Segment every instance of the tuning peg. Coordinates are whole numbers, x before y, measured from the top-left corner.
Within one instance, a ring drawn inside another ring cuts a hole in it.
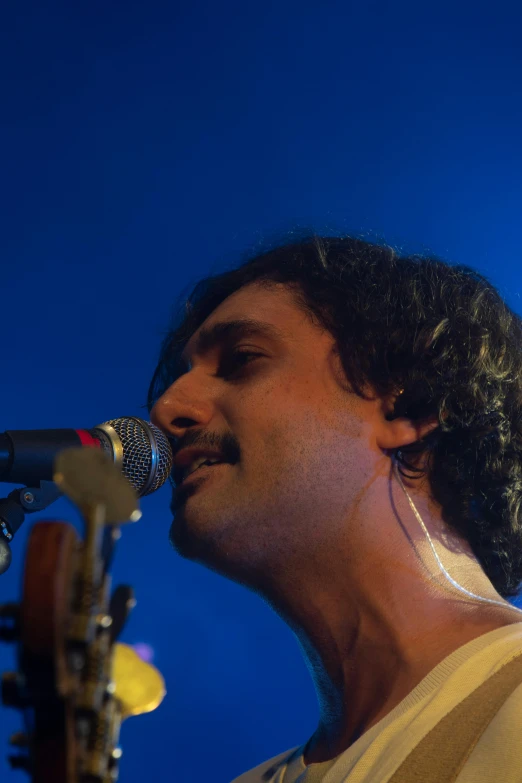
[[[15,732],[9,739],[9,745],[16,747],[29,747],[29,739],[27,735],[23,732]]]
[[[29,773],[31,772],[31,764],[29,756],[23,755],[12,755],[8,757],[8,761],[10,765],[11,769],[20,769],[25,771]]]
[[[113,750],[109,758],[108,763],[107,770],[105,775],[103,779],[103,783],[114,783],[118,780],[119,774],[119,762],[122,756],[122,749],[118,746],[113,749]]]
[[[20,609],[18,603],[11,602],[1,605],[0,606],[0,641],[9,642],[15,641],[19,638],[20,632]]]
[[[12,558],[12,553],[8,543],[1,529],[0,530],[0,575],[6,572],[11,564]],[[2,527],[5,527],[5,522],[0,516],[0,522]],[[23,520],[23,514],[22,517]]]
[[[3,704],[9,707],[20,708],[28,706],[30,702],[28,694],[26,681],[24,676],[17,672],[5,672],[2,674],[1,687],[1,695]]]
[[[114,643],[119,636],[125,625],[130,613],[136,604],[136,601],[133,588],[129,585],[119,585],[114,591],[111,597],[110,602],[109,614],[111,615],[113,620],[110,633],[111,643]]]

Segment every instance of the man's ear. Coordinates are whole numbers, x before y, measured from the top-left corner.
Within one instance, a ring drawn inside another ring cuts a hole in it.
[[[424,437],[430,432],[439,426],[439,422],[437,416],[433,416],[428,419],[420,421],[416,421],[403,417],[399,417],[391,421],[384,420],[379,424],[376,441],[379,446],[383,449],[396,449],[416,442]]]
[[[395,449],[412,444],[424,437],[439,426],[438,416],[433,415],[426,419],[418,420],[412,420],[404,416],[393,416],[392,413],[397,399],[401,392],[399,394],[385,400],[381,400],[377,413],[377,445],[383,449]]]

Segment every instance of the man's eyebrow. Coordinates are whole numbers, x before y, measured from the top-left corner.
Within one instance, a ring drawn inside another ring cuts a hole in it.
[[[284,333],[273,324],[248,318],[218,322],[209,327],[202,327],[197,337],[193,356],[203,356],[219,345],[245,337],[258,336],[274,340],[284,339]],[[185,349],[180,357],[184,365],[188,366]]]

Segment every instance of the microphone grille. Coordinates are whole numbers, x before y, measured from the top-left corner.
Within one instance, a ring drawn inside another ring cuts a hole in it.
[[[173,456],[170,444],[164,433],[153,424],[136,417],[122,417],[104,422],[115,430],[119,437],[123,448],[122,472],[136,490],[139,496],[145,496],[155,491],[166,482],[172,470]]]

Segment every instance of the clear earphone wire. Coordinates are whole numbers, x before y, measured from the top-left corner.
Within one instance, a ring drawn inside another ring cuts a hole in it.
[[[398,481],[403,490],[416,517],[426,535],[432,550],[442,573],[451,584],[459,590],[471,597],[480,601],[498,605],[518,611],[522,614],[522,609],[518,608],[507,601],[501,601],[490,599],[476,595],[466,589],[455,581],[448,573],[444,567],[434,547],[432,540],[426,527],[402,480],[397,462],[396,456],[394,453],[392,461]]]

